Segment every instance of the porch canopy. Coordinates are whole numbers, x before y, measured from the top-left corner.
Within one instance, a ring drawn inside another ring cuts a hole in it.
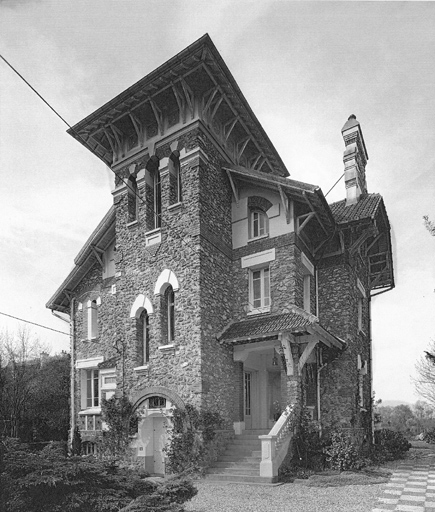
[[[253,344],[276,340],[280,343],[285,358],[288,376],[294,374],[293,356],[291,350],[291,344],[302,345],[306,344],[298,362],[298,368],[300,372],[315,346],[320,342],[330,348],[340,351],[344,350],[347,343],[321,326],[317,317],[293,305],[288,313],[256,316],[237,322],[230,323],[217,337],[218,341],[223,344],[235,346],[245,344]]]

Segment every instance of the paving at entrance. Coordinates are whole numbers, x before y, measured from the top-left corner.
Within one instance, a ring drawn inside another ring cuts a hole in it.
[[[424,512],[428,511],[435,512],[435,455],[432,451],[419,460],[403,462],[394,472],[390,480],[386,485],[378,500],[377,504],[372,512],[402,511],[403,512]]]

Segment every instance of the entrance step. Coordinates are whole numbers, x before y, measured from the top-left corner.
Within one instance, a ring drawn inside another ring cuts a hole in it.
[[[276,482],[277,478],[260,477],[261,449],[261,442],[258,436],[267,434],[269,430],[260,429],[243,431],[241,435],[236,435],[233,441],[228,445],[226,450],[215,463],[206,470],[206,480],[231,482],[252,483],[263,484]]]

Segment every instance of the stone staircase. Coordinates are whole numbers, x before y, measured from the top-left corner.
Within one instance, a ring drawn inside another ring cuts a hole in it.
[[[270,430],[249,430],[244,432],[240,435],[236,435],[233,441],[227,447],[225,452],[206,471],[206,479],[216,481],[238,482],[259,483],[272,483],[272,478],[260,477],[261,447],[261,442],[257,436],[268,434]]]

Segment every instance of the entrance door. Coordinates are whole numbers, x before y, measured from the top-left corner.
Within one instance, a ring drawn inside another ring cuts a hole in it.
[[[164,425],[165,417],[154,417],[152,422],[153,426],[153,466],[153,472],[157,474],[165,474],[164,461],[164,454],[163,449],[165,445],[165,435],[166,431]]]
[[[244,371],[244,413],[245,429],[247,430],[252,429],[252,398],[253,395],[252,391],[253,383],[253,378],[252,372]]]

